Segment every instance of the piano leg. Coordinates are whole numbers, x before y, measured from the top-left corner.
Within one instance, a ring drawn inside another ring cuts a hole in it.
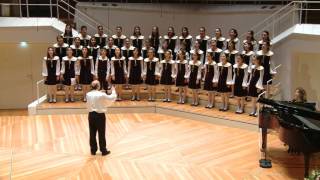
[[[304,173],[304,177],[307,178],[308,178],[309,174],[309,168],[310,158],[310,154],[308,153],[304,153],[304,167],[305,165]]]
[[[262,139],[261,152],[264,152],[266,155],[267,143],[267,128],[261,128],[262,134],[261,133]]]

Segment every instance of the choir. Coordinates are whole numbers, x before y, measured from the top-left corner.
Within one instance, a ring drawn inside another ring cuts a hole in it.
[[[122,26],[116,26],[116,34],[109,36],[104,33],[103,26],[98,26],[96,34],[92,36],[88,35],[86,26],[81,26],[79,36],[73,36],[71,25],[66,25],[64,33],[57,36],[57,43],[47,49],[47,57],[44,57],[42,74],[48,87],[48,100],[51,104],[56,102],[56,87],[61,88],[63,83],[65,93],[65,102],[74,102],[74,90],[82,89],[84,93],[82,100],[86,101],[85,95],[89,90],[89,85],[95,78],[101,82],[101,89],[108,93],[112,85],[116,87],[117,101],[122,101],[122,86],[130,87],[132,91],[132,101],[140,101],[140,85],[145,84],[148,91],[148,101],[155,101],[156,85],[161,84],[164,89],[164,97],[163,102],[171,102],[171,90],[173,86],[177,87],[178,97],[178,104],[185,104],[188,89],[192,90],[192,106],[199,106],[199,89],[206,90],[208,97],[208,103],[205,108],[213,108],[215,104],[215,98],[218,92],[222,99],[221,111],[228,111],[229,98],[235,96],[237,100],[236,113],[240,114],[244,113],[244,102],[246,97],[251,97],[253,105],[253,110],[250,115],[257,116],[256,99],[260,91],[266,88],[276,73],[273,66],[271,43],[268,31],[263,31],[259,41],[255,40],[253,31],[248,31],[244,40],[240,43],[237,30],[233,28],[229,30],[228,38],[223,37],[221,28],[216,28],[212,39],[207,33],[205,27],[199,28],[199,34],[193,38],[190,34],[187,27],[182,27],[179,37],[172,26],[168,28],[167,34],[160,36],[159,27],[153,26],[150,36],[143,37],[140,26],[135,26],[131,36],[122,35]]]

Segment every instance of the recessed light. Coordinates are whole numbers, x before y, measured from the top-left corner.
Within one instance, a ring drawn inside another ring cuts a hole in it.
[[[25,41],[21,41],[20,43],[20,47],[23,47],[24,48],[28,46],[28,43]]]

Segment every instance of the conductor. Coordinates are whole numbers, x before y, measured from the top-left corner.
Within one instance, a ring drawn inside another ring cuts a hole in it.
[[[100,82],[96,80],[94,80],[91,84],[92,91],[88,92],[86,96],[87,100],[86,105],[89,112],[88,117],[89,124],[90,140],[91,155],[96,155],[97,148],[97,144],[96,135],[98,131],[99,143],[99,147],[103,157],[107,155],[111,153],[110,152],[106,147],[106,140],[105,136],[106,126],[106,118],[105,114],[106,110],[105,104],[105,100],[110,99],[108,100],[114,99],[115,94],[113,93],[110,95],[106,95],[106,93],[99,91],[100,87]]]

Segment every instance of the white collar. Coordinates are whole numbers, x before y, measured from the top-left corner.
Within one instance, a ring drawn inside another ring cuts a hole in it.
[[[100,57],[97,59],[102,60],[109,60],[107,56],[104,57],[106,58],[102,58],[102,56],[98,56]]]
[[[78,37],[81,39],[90,39],[91,37],[91,36],[87,34],[84,38],[80,32]]]
[[[263,70],[264,68],[264,67],[260,65],[260,66],[256,68],[256,66],[254,65],[251,66],[252,69]]]
[[[131,45],[130,46],[128,49],[126,46],[121,47],[121,50],[134,50],[135,47]]]
[[[212,65],[216,65],[216,62],[214,60],[209,64],[208,60],[207,62],[206,60],[205,65]]]
[[[194,60],[190,60],[189,62],[189,66],[190,65],[200,66],[201,65],[201,61],[199,59],[196,63],[196,64],[192,61]]]
[[[113,60],[125,60],[125,57],[123,56],[119,58],[119,59],[114,56],[113,58],[112,56],[111,60],[115,61]]]
[[[73,56],[72,57],[70,60],[67,56],[66,56],[62,58],[62,60],[67,61],[71,60],[72,61],[77,61],[77,58]]]
[[[244,63],[239,67],[238,64],[234,64],[233,66],[234,68],[238,68],[238,67],[242,69],[244,69],[248,67],[248,65]]]
[[[263,53],[262,49],[261,51],[260,49],[257,53],[257,55],[262,55],[269,56],[273,56],[274,54],[270,49],[267,53]]]
[[[199,54],[203,54],[204,52],[200,49],[198,49],[197,53]],[[190,54],[192,54],[196,52],[195,49],[192,49],[190,52]]]
[[[134,40],[137,39],[144,39],[144,36],[140,35],[137,37],[132,35],[131,37],[130,35],[130,39]]]
[[[226,38],[221,36],[221,37],[218,38],[218,39],[215,37],[212,38],[212,40],[221,41],[225,41],[226,39]]]
[[[158,58],[154,57],[153,58],[151,61],[149,58],[145,58],[144,61],[145,62],[158,62],[160,60]]]
[[[91,49],[89,48],[99,49],[101,47],[98,45],[94,46],[87,46],[87,48],[88,48]]]
[[[129,60],[139,60],[143,60],[143,57],[140,56],[136,59],[133,57],[129,57]]]
[[[120,37],[115,34],[111,36],[113,37],[111,38],[116,39],[125,39],[127,37],[124,35],[122,33]]]
[[[233,38],[233,42],[237,43],[239,40],[237,36],[234,40]],[[228,42],[231,41],[230,37],[229,39],[225,40]]]
[[[79,55],[78,60],[85,59],[93,59],[93,57],[91,56],[86,57],[88,58],[82,58],[84,57],[80,56]]]
[[[166,60],[161,60],[160,63],[167,63],[172,64],[176,62],[174,61],[172,59],[168,61]]]
[[[204,39],[203,37],[202,39],[200,35],[197,35],[196,38],[198,40],[202,40],[200,39],[205,40],[209,40],[211,38],[209,36],[205,35]]]
[[[169,38],[169,36],[168,35],[164,35],[164,39],[177,39],[178,38],[175,34],[173,37]]]
[[[230,52],[228,49],[224,51],[224,53],[229,54],[229,53],[232,54],[236,54],[240,51],[234,50]]]
[[[254,55],[255,54],[254,51],[250,51],[246,53],[246,51],[242,51],[242,54],[248,56]]]
[[[115,45],[114,44],[111,48],[107,45],[103,47],[106,49],[116,49],[118,47]]]
[[[63,45],[61,46],[58,45],[58,43],[55,43],[53,46],[53,47],[58,48],[62,47],[65,48],[69,46],[67,43],[63,43]]]
[[[59,60],[59,57],[57,56],[55,56],[51,59],[46,58],[48,57],[44,57],[44,60]]]
[[[108,37],[106,36],[108,35],[104,34],[101,36],[98,34],[98,33],[93,36],[98,37]]]
[[[188,36],[184,38],[185,37],[181,36],[178,38],[182,40],[183,39],[192,39],[192,37],[193,36],[189,35]]]
[[[74,45],[69,46],[73,49],[82,49],[84,47],[81,45],[78,47],[77,47]]]
[[[215,48],[217,49],[213,51],[211,48],[206,51],[208,52],[212,52],[221,53],[223,50],[219,48]]]
[[[186,60],[182,60],[184,61],[177,60],[176,63],[179,64],[187,64],[189,62]]]
[[[219,61],[218,66],[228,67],[232,66],[231,63],[227,62],[227,63],[223,65],[221,61],[220,63]]]

